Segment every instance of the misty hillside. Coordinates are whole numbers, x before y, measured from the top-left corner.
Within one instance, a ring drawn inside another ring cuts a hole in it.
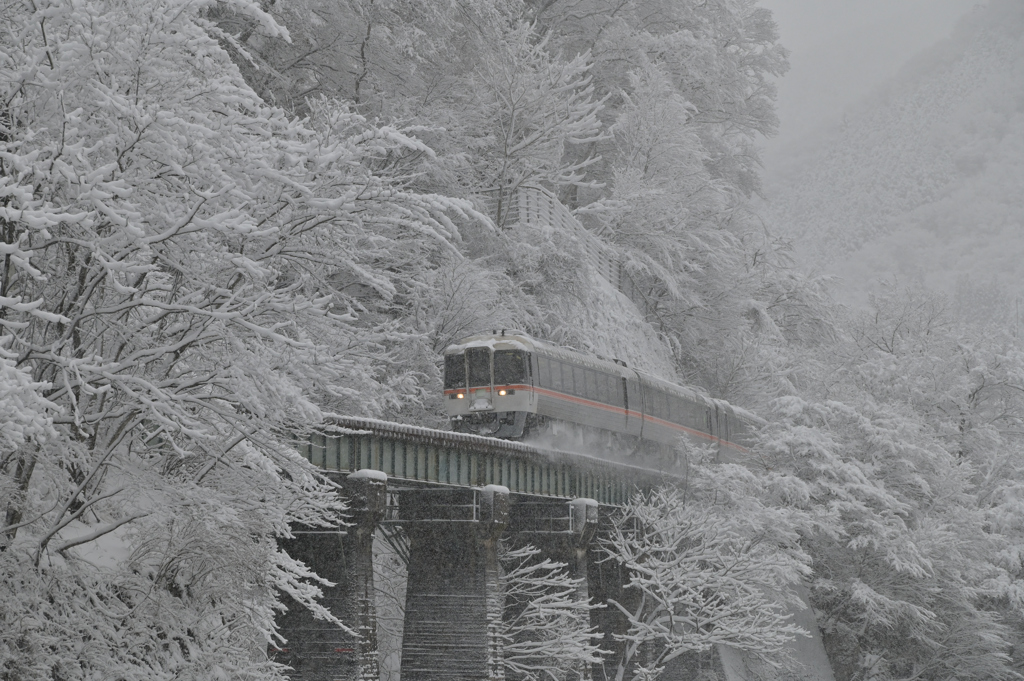
[[[946,291],[968,279],[975,286],[998,285],[1008,296],[1016,295],[1024,270],[1024,5],[1013,0],[998,0],[965,16],[953,36],[909,63],[899,77],[846,115],[843,125],[817,143],[807,142],[802,152],[794,150],[787,165],[769,187],[769,215],[777,230],[798,242],[798,251],[811,266],[840,275],[847,290],[863,291],[867,283],[885,275]]]

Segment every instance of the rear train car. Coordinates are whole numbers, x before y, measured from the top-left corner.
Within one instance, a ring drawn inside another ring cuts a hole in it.
[[[713,399],[695,389],[679,386],[633,370],[623,362],[594,357],[539,341],[521,332],[504,332],[472,336],[445,349],[444,404],[456,431],[517,440],[545,422],[561,422],[663,444],[674,444],[681,435],[696,443],[715,443],[724,459],[747,452],[745,446],[759,420],[746,412],[738,411],[724,401]]]

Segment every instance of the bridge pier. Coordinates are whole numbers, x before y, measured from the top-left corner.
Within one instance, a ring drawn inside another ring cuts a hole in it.
[[[585,601],[590,599],[589,570],[589,550],[593,539],[597,531],[599,506],[596,500],[586,498],[575,499],[569,503],[572,522],[572,532],[564,550],[567,555],[570,573],[573,578],[580,580],[580,586],[577,592],[577,596],[579,600]]]
[[[278,623],[287,643],[274,653],[274,658],[296,670],[288,676],[295,681],[379,681],[376,636],[376,619],[372,563],[372,543],[374,530],[383,517],[386,499],[386,475],[375,471],[358,471],[349,475],[343,484],[349,507],[349,527],[332,530],[313,528],[296,530],[294,539],[282,541],[282,546],[290,556],[303,562],[319,575],[335,583],[334,587],[323,587],[322,604],[334,615],[357,633],[355,637],[324,621],[315,619],[309,611],[293,602],[286,602],[288,610],[279,617]]]
[[[566,564],[569,575],[578,582],[574,599],[584,602],[590,600],[589,550],[598,526],[598,502],[588,498],[578,498],[568,502],[563,499],[528,500],[522,499],[512,504],[509,534],[521,537],[540,550],[540,557]],[[593,677],[590,665],[582,665],[566,678],[572,681],[590,681]]]
[[[508,522],[509,496],[507,488],[490,484],[482,489],[428,489],[402,491],[399,504],[399,517],[409,541],[409,567],[401,666],[402,678],[418,681],[496,681],[504,679],[501,636],[502,596],[496,542]]]
[[[615,663],[621,655],[626,642],[616,640],[615,635],[626,634],[629,628],[629,620],[619,609],[609,604],[609,600],[614,600],[630,610],[635,610],[637,606],[637,597],[625,589],[630,579],[629,573],[623,564],[615,560],[608,560],[606,555],[601,554],[599,547],[591,547],[587,568],[588,574],[589,593],[594,602],[606,606],[592,611],[592,623],[602,636],[601,647],[610,653],[607,665],[594,664],[593,675],[594,681],[610,681],[615,678]],[[609,516],[615,510],[603,507],[599,509],[598,536],[602,531],[602,526],[606,527],[610,520]]]

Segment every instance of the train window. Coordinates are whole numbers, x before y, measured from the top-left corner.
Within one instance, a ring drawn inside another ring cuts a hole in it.
[[[538,356],[538,376],[537,378],[538,382],[541,387],[549,388],[553,387],[552,383],[551,368],[551,364],[548,357]]]
[[[526,353],[519,350],[496,350],[493,357],[495,385],[506,385],[524,383],[527,379]]]
[[[710,430],[706,422],[707,420],[707,406],[700,402],[696,401],[691,405],[692,425],[693,428],[707,432]]]
[[[465,357],[461,354],[445,355],[444,378],[444,389],[466,388],[466,380]]]
[[[596,372],[589,369],[584,369],[585,376],[586,398],[593,400],[597,400],[599,395],[597,385],[598,376]]]
[[[681,423],[687,427],[699,430],[700,424],[696,416],[697,403],[690,399],[682,399],[681,402],[682,406],[681,419]]]
[[[490,385],[491,381],[490,371],[491,369],[490,363],[491,355],[489,348],[483,347],[475,347],[467,349],[466,354],[470,387]]]
[[[610,386],[611,377],[609,375],[602,373],[597,373],[597,385],[598,389],[597,394],[597,399],[602,403],[607,404],[611,403]]]
[[[566,373],[568,370],[562,362],[557,360],[552,360],[552,370],[553,382],[556,390],[560,392],[568,392],[565,380]]]
[[[544,387],[550,388],[556,390],[561,390],[561,382],[559,361],[552,359],[546,359],[547,365],[541,364],[542,371],[545,371],[544,378]]]
[[[582,397],[585,395],[586,384],[584,376],[586,370],[582,368],[584,367],[574,366],[570,368],[573,380],[572,385],[573,386],[572,390],[573,394]]]

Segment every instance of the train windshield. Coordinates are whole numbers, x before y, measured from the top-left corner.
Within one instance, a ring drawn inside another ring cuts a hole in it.
[[[474,347],[467,349],[466,354],[468,370],[469,386],[473,387],[491,385],[491,353],[489,348],[483,347]]]
[[[449,389],[466,388],[466,377],[465,360],[464,355],[460,354],[445,356],[444,379],[444,388]]]
[[[494,380],[496,385],[505,385],[525,383],[527,379],[527,372],[526,353],[520,350],[496,350],[493,357],[494,367]]]

